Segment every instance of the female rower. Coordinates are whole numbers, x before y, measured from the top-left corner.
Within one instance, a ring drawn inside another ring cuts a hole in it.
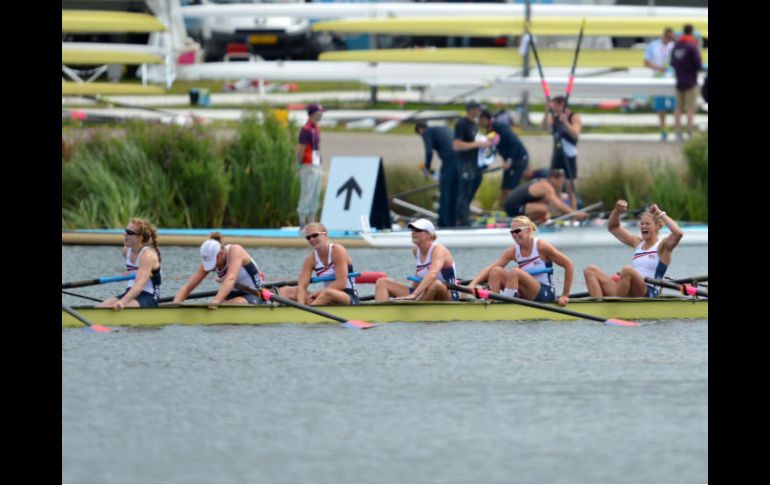
[[[548,303],[554,302],[563,307],[569,303],[569,294],[573,278],[574,268],[570,259],[547,241],[534,237],[533,233],[537,230],[536,226],[527,216],[518,216],[512,219],[510,231],[515,245],[505,250],[497,260],[485,268],[468,284],[472,288],[487,280],[491,291],[495,293],[504,288],[501,295]],[[565,274],[562,295],[556,298],[552,275],[553,262],[565,269]],[[519,265],[506,272],[505,267],[510,261],[514,261]]]
[[[156,307],[160,298],[161,284],[161,274],[160,253],[157,242],[157,230],[148,221],[138,218],[132,218],[126,228],[124,236],[124,246],[121,250],[125,261],[127,274],[135,273],[136,277],[128,281],[126,291],[115,297],[111,297],[96,305],[98,307],[111,307],[116,310],[120,310],[125,307]]]
[[[234,285],[239,284],[257,290],[261,289],[263,284],[258,267],[254,260],[240,244],[223,244],[221,234],[217,232],[212,232],[208,240],[201,245],[200,252],[202,263],[197,270],[179,290],[175,296],[173,302],[180,303],[205,279],[209,272],[215,270],[221,284],[219,290],[211,302],[212,305],[225,304],[258,304],[262,301],[253,294],[237,289]]]
[[[583,272],[590,296],[596,298],[607,296],[632,297],[658,297],[661,289],[645,282],[645,278],[662,279],[671,261],[672,252],[684,235],[675,221],[671,218],[655,204],[651,205],[649,210],[642,213],[639,221],[641,237],[632,234],[620,226],[620,215],[627,211],[628,201],[619,199],[608,220],[608,229],[618,240],[635,249],[631,265],[623,267],[615,279],[594,265],[588,266]],[[672,233],[662,240],[657,236],[664,222]]]
[[[303,304],[319,305],[330,304],[346,304],[355,305],[359,303],[359,297],[353,277],[348,276],[354,271],[351,257],[345,247],[338,243],[331,243],[328,238],[328,231],[322,223],[312,222],[304,227],[302,231],[313,250],[305,259],[299,274],[297,286],[279,288],[279,295],[296,301]],[[308,293],[308,288],[313,270],[318,277],[330,275],[335,275],[335,281],[324,281],[324,289]]]
[[[410,287],[390,278],[381,278],[377,280],[375,288],[375,302],[387,301],[392,297],[396,300],[422,300],[455,301],[459,299],[458,293],[447,288],[442,282],[456,283],[456,269],[454,260],[450,252],[443,244],[436,242],[437,237],[434,225],[426,219],[419,219],[407,225],[411,230],[411,238],[414,245],[412,252],[416,259],[416,276],[422,278],[419,284],[415,283]]]

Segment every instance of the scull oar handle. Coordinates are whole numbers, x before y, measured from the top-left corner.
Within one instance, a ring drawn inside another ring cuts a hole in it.
[[[93,279],[62,283],[62,289],[74,288],[88,286],[96,285],[114,282],[132,280],[130,279],[135,279],[136,275],[135,272],[127,275],[122,275],[107,277],[102,277]]]
[[[701,290],[691,285],[687,284],[678,284],[673,282],[646,277],[645,282],[653,285],[676,290],[680,291],[683,295],[690,296],[696,295],[699,296],[708,297],[708,292],[705,290]]]

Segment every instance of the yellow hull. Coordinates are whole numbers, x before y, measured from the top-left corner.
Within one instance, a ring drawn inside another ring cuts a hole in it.
[[[167,31],[165,25],[152,15],[126,12],[75,10],[62,10],[62,33],[122,33],[127,32],[146,33]]]
[[[211,311],[206,304],[186,304],[182,305],[147,309],[125,309],[119,312],[108,309],[96,309],[92,307],[73,307],[76,311],[95,324],[111,326],[157,326],[173,324],[191,325],[309,323],[338,323],[309,312],[289,307],[270,305],[246,306],[222,306]],[[558,313],[520,305],[494,302],[404,302],[400,303],[363,303],[357,306],[326,306],[320,308],[327,312],[344,318],[374,322],[514,321],[557,320],[573,320],[577,318]],[[688,319],[708,319],[708,301],[664,297],[657,299],[607,299],[602,302],[589,300],[571,302],[566,309],[606,318],[616,318],[628,320]],[[62,310],[62,328],[83,327],[79,321]]]
[[[470,36],[478,37],[519,36],[524,34],[524,19],[520,17],[419,17],[413,18],[373,19],[357,20],[339,20],[319,22],[313,25],[314,31],[331,31],[342,33],[401,34],[410,35]],[[659,37],[665,27],[681,28],[684,19],[680,17],[594,17],[587,19],[584,34],[588,36],[645,37]],[[532,20],[530,29],[533,35],[548,36],[577,36],[583,19],[579,17],[541,17]],[[703,37],[708,38],[708,19],[687,20]]]
[[[62,81],[62,95],[89,95],[104,94],[108,95],[131,94],[147,95],[152,94],[164,94],[165,90],[159,86],[153,86],[149,85],[145,86],[134,84],[97,82],[99,83],[84,83],[66,82]]]

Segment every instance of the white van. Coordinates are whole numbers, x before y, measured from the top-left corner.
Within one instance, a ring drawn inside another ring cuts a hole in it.
[[[280,59],[316,59],[321,52],[343,47],[345,43],[326,33],[312,33],[310,21],[306,18],[291,17],[213,16],[194,19],[184,19],[189,33],[203,45],[206,62],[222,61],[227,53],[229,44],[238,44],[248,46],[249,54],[269,60]],[[205,4],[256,3],[304,3],[304,0],[187,0],[186,5]]]

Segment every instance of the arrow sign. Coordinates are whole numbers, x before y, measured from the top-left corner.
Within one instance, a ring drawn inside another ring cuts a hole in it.
[[[344,210],[347,211],[350,209],[351,200],[353,191],[355,191],[360,199],[362,194],[362,190],[356,181],[354,177],[351,176],[337,191],[337,197],[339,197],[341,193],[347,191],[346,196]]]

